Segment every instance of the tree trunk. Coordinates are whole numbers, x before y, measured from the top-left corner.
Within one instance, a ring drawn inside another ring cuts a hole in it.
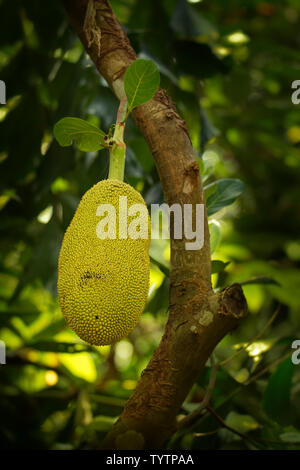
[[[104,448],[123,449],[160,448],[176,429],[176,417],[186,396],[218,342],[229,332],[238,326],[239,321],[247,312],[247,305],[241,288],[237,283],[218,293],[214,293],[211,286],[211,267],[207,216],[205,217],[204,244],[201,250],[189,251],[185,249],[185,240],[171,240],[170,306],[168,320],[163,337],[152,358],[143,373],[134,392],[128,401],[119,419],[104,441]],[[180,117],[166,92],[160,88],[155,96],[150,102],[136,108],[132,114],[136,123],[147,142],[154,157],[163,189],[166,202],[170,205],[174,203],[195,205],[205,202],[199,169],[185,123]],[[126,69],[136,57],[127,37],[107,0],[62,0],[70,21],[100,73],[106,80],[119,100],[124,95],[123,76]]]

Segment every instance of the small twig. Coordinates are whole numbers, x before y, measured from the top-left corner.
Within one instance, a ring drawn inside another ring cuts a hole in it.
[[[238,387],[232,392],[220,403],[218,405],[216,408],[219,408],[229,401],[231,398],[239,393],[243,390],[245,390],[245,386],[249,385],[255,381],[260,377],[268,372],[271,367],[272,369],[272,367],[280,364],[290,356],[293,354],[293,351],[288,351],[285,355],[279,358],[275,361],[271,363],[255,375],[251,376],[248,380]],[[201,417],[205,419],[206,416]]]
[[[195,437],[204,437],[216,434],[220,431],[221,428],[219,428],[215,429],[216,430],[200,433],[197,432],[193,433],[194,438]]]
[[[110,141],[110,149],[109,147],[110,154],[109,179],[116,179],[122,181],[124,180],[125,157],[126,153],[126,145],[124,141],[125,118],[126,114],[127,106],[127,100],[125,95],[121,100],[119,106],[117,115],[117,119],[116,123],[114,127],[114,132],[111,140]]]
[[[180,429],[191,427],[199,417],[204,409],[210,410],[209,405],[210,399],[214,388],[217,372],[219,367],[222,366],[231,360],[239,354],[255,341],[261,337],[274,321],[279,313],[280,309],[280,305],[273,315],[259,334],[254,337],[251,342],[247,343],[245,347],[224,361],[218,364],[214,364],[212,368],[211,373],[210,380],[204,398],[199,407],[190,414],[184,418],[179,422],[178,427]],[[290,355],[293,353],[289,352],[288,354],[280,358],[276,361],[268,366],[250,379],[232,393],[223,403],[224,403],[241,390],[242,390],[244,386],[249,384],[256,380],[260,376],[265,374],[269,369],[269,368],[282,362]]]
[[[285,355],[279,358],[275,361],[270,364],[260,371],[255,375],[250,377],[247,381],[245,381],[243,385],[248,385],[256,380],[267,372],[268,372],[271,367],[275,366],[280,364],[290,356],[293,354],[293,351],[288,351]]]
[[[273,315],[262,330],[249,342],[238,351],[228,358],[219,363],[220,367],[225,365],[242,353],[242,352],[247,350],[250,345],[263,336],[263,335],[274,321],[278,315],[280,311],[280,304],[277,309]]]
[[[120,104],[118,110],[116,123],[123,124],[126,117],[128,104],[126,96],[125,96],[121,99]]]
[[[212,407],[208,406],[207,408],[210,413],[215,417],[222,426],[223,427],[229,430],[240,437],[244,439],[249,439],[249,436],[233,428],[226,423],[222,417],[218,415],[214,409]]]
[[[239,431],[233,428],[226,423],[221,416],[218,415],[214,409],[209,406],[208,405],[207,409],[218,421],[222,426],[243,439],[250,441],[253,443],[254,441],[258,446],[257,441],[257,439],[253,437],[251,437],[246,434],[242,433]]]
[[[245,439],[256,442],[277,444],[282,446],[287,445],[296,444],[293,442],[287,442],[276,440],[251,436],[249,436],[246,434],[242,433],[228,425],[223,419],[223,418],[219,416],[213,408],[209,407],[207,407],[208,411],[220,422],[223,427],[238,435],[244,439]],[[209,433],[195,433],[194,435],[198,437],[204,436],[209,434],[213,434],[219,431],[221,429],[217,429]]]

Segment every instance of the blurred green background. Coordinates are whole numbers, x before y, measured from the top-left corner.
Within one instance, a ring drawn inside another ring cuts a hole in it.
[[[292,341],[300,337],[300,130],[299,107],[291,102],[291,82],[300,78],[300,6],[297,0],[274,2],[225,0],[112,0],[112,5],[140,57],[151,58],[159,66],[162,87],[167,90],[186,122],[207,185],[224,177],[243,180],[245,191],[233,204],[210,216],[212,258],[224,263],[214,263],[213,286],[220,289],[233,282],[242,282],[250,313],[240,327],[217,346],[214,359],[220,363],[244,346],[243,352],[219,368],[209,410],[191,427],[186,427],[165,446],[181,449],[292,449],[300,447],[300,365],[293,365],[290,358]],[[0,448],[67,449],[93,447],[105,434],[120,413],[160,340],[167,317],[169,245],[168,240],[152,242],[151,255],[165,266],[152,265],[149,301],[141,320],[130,336],[112,347],[92,347],[85,344],[67,327],[58,306],[56,288],[58,255],[63,235],[84,192],[108,173],[108,156],[106,151],[85,154],[71,147],[61,148],[52,136],[53,125],[64,116],[82,117],[106,130],[115,121],[118,102],[96,70],[68,22],[59,1],[41,2],[34,0],[6,2],[0,2],[0,79],[6,82],[8,103],[0,107],[0,337],[7,347],[7,365],[0,365]],[[126,131],[127,152],[125,181],[141,191],[147,204],[163,202],[163,194],[152,156],[134,123],[129,119]],[[180,410],[180,418],[201,404],[209,378],[209,362]]]

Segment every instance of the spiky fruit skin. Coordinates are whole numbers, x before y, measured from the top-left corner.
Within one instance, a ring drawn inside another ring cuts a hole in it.
[[[126,336],[135,326],[145,306],[149,288],[150,267],[149,250],[151,225],[148,213],[148,239],[119,238],[118,223],[119,217],[117,217],[117,239],[99,239],[96,233],[96,229],[99,219],[96,214],[98,206],[102,204],[112,204],[119,216],[119,196],[127,196],[128,209],[132,204],[145,204],[143,198],[136,190],[126,183],[115,180],[105,180],[98,183],[85,193],[65,234],[59,257],[58,282],[58,296],[62,312],[69,326],[81,339],[93,345],[106,345],[115,343]],[[128,226],[134,217],[128,217]]]

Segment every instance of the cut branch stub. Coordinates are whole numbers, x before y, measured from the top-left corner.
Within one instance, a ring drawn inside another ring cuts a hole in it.
[[[241,287],[239,284],[235,283],[228,287],[221,293],[222,297],[222,309],[221,313],[227,315],[229,314],[238,319],[239,319],[246,315],[248,310],[247,303]]]

